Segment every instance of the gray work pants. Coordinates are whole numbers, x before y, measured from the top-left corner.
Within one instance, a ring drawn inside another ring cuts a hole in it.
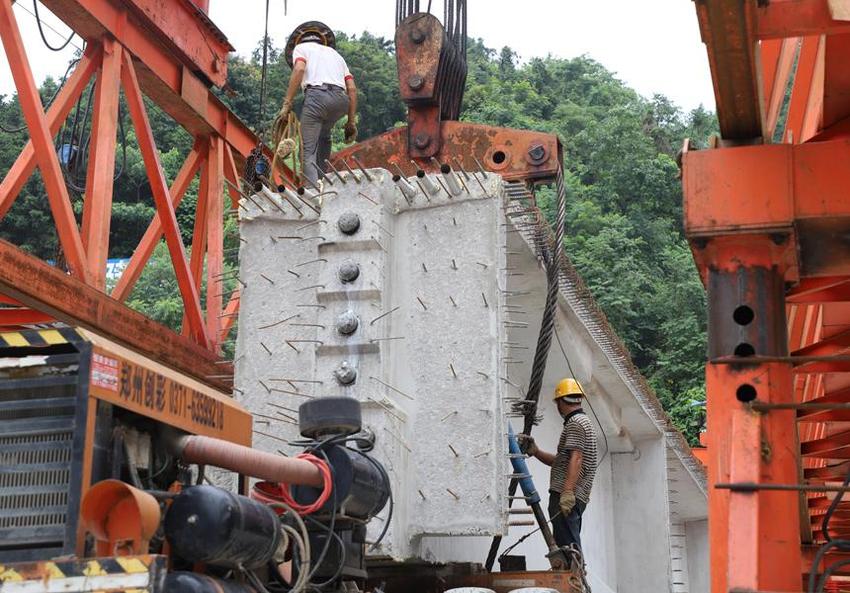
[[[348,113],[349,99],[345,89],[332,85],[324,85],[319,87],[307,87],[301,115],[301,130],[303,146],[304,168],[304,175],[313,182],[319,181],[319,171],[326,172],[325,160],[329,159],[331,151],[331,131],[336,122]]]

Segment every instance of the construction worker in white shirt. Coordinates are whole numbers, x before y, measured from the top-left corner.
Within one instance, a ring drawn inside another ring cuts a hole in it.
[[[274,123],[275,138],[280,138],[289,118],[295,96],[300,88],[304,90],[305,97],[300,119],[304,173],[309,180],[315,183],[326,170],[325,161],[330,158],[331,146],[331,132],[337,121],[347,114],[347,122],[344,127],[346,144],[356,140],[357,89],[353,78],[344,59],[335,49],[335,34],[326,24],[316,21],[300,24],[290,36],[285,49],[285,58],[293,70],[283,103]]]

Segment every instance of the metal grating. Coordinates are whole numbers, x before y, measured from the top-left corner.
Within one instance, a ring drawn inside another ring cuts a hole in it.
[[[84,411],[79,408],[85,403],[75,366],[67,367],[46,366],[41,369],[42,375],[23,378],[0,378],[0,561],[24,560],[42,554],[45,559],[60,553],[73,553],[73,538],[78,510],[80,461],[79,448],[84,430]]]

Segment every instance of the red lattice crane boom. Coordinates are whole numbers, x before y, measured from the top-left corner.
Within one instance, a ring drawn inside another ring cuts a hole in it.
[[[211,91],[211,85],[224,85],[227,74],[227,55],[233,48],[206,15],[207,1],[172,0],[164,11],[162,1],[48,0],[43,3],[86,41],[86,51],[46,113],[41,102],[10,0],[0,3],[0,33],[31,139],[0,183],[0,218],[5,215],[36,168],[40,171],[69,275],[29,256],[8,243],[0,242],[0,289],[8,303],[26,306],[0,309],[0,327],[42,322],[49,316],[102,333],[206,381],[216,383],[226,369],[216,364],[221,344],[230,329],[238,302],[238,291],[226,305],[218,291],[211,290],[202,308],[200,290],[204,268],[210,287],[221,274],[223,262],[223,232],[225,183],[229,183],[232,204],[237,202],[238,167],[260,141]],[[111,295],[105,295],[105,272],[109,241],[119,97],[122,90],[134,125],[157,210]],[[184,336],[178,336],[123,305],[159,241],[166,239],[184,306]],[[77,224],[52,139],[91,80],[95,81],[92,129],[82,224]],[[149,98],[195,138],[193,147],[170,186],[163,172],[143,98]],[[175,212],[194,177],[200,176],[200,188],[190,260],[183,244]]]

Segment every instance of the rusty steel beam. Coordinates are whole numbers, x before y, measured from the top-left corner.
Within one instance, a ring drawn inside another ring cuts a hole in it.
[[[850,32],[850,21],[833,18],[830,5],[838,2],[834,0],[772,0],[757,8],[757,15],[756,36],[760,39],[773,39],[795,37],[817,34],[825,34],[829,35],[842,34]],[[837,0],[841,3],[846,4],[846,0]]]
[[[435,158],[454,167],[458,160],[466,171],[475,172],[479,170],[476,159],[489,171],[497,173],[507,180],[537,180],[542,181],[554,179],[562,156],[561,144],[555,135],[538,132],[502,128],[456,121],[444,121],[441,126],[442,148]],[[354,156],[367,167],[388,167],[395,163],[409,176],[415,175],[415,169],[408,158],[408,130],[403,126],[337,152],[332,158],[333,161],[347,160]],[[435,165],[428,159],[416,159],[417,164],[423,169],[435,172]]]
[[[711,0],[695,3],[703,42],[706,46],[712,75],[719,123],[722,139],[732,141],[750,141],[763,137],[763,118],[761,96],[759,85],[759,61],[757,55],[757,39],[755,35],[755,17],[756,3],[737,0]]]
[[[842,463],[803,469],[803,477],[808,480],[843,480],[850,468],[849,462],[842,462]],[[811,514],[815,514],[825,509],[813,510]],[[850,500],[846,506],[850,505]]]
[[[161,0],[124,0],[120,3],[97,0],[77,0],[70,2],[63,0],[43,0],[43,4],[84,38],[100,37],[103,29],[111,29],[116,17],[125,21],[123,28],[144,31],[151,42],[157,44],[188,68],[216,86],[221,87],[227,82],[227,55],[234,50],[223,33],[212,22],[206,14],[188,0],[169,0],[166,4]],[[125,32],[115,28],[114,33],[120,43]]]
[[[24,252],[8,242],[0,240],[0,291],[19,302],[69,324],[79,326],[105,336],[177,370],[188,374],[200,381],[226,391],[230,390],[231,386],[215,378],[233,371],[228,365],[217,364],[221,360],[210,351],[113,299],[94,288]]]
[[[841,332],[793,352],[792,356],[825,356],[835,354],[849,347],[850,347],[850,330],[846,330]]]
[[[51,316],[35,310],[27,308],[19,308],[0,308],[0,327],[42,323],[53,321]]]
[[[138,19],[140,25],[152,31],[160,41],[196,73],[204,77],[217,87],[222,87],[227,81],[227,58],[229,53],[235,50],[221,30],[210,20],[205,11],[189,0],[172,0],[165,9],[161,0],[125,0],[126,5],[134,18]],[[80,0],[84,6],[88,0]]]

